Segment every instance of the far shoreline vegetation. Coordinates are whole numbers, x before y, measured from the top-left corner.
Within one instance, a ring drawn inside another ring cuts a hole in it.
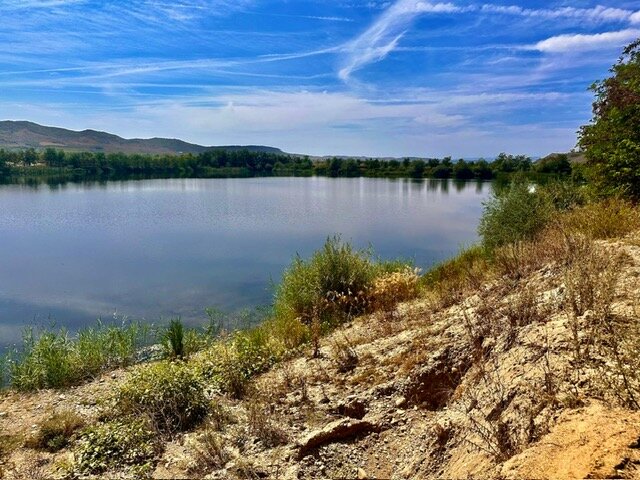
[[[42,150],[30,149],[20,150],[0,150],[0,183],[49,183],[53,184],[70,182],[149,179],[160,178],[241,178],[279,176],[304,176],[436,179],[475,180],[481,181],[507,178],[515,174],[542,178],[571,176],[582,180],[582,165],[570,161],[570,154],[554,154],[534,162],[527,156],[502,153],[491,161],[482,159],[471,161],[462,159],[454,160],[450,157],[423,159],[406,158],[402,159],[351,158],[335,157],[321,159],[285,154],[244,150],[211,150],[197,154],[173,154],[161,155],[63,151],[50,148]]]

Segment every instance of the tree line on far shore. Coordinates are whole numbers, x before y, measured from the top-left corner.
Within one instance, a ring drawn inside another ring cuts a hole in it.
[[[315,159],[304,156],[242,150],[235,151],[213,150],[197,154],[154,155],[93,152],[72,152],[50,148],[40,150],[30,149],[13,151],[0,149],[0,176],[19,176],[62,175],[84,177],[111,177],[124,178],[128,176],[225,177],[240,177],[281,175],[315,175],[335,177],[360,177],[453,178],[463,180],[477,179],[488,180],[496,178],[503,174],[522,172],[562,175],[572,174],[572,165],[566,154],[556,154],[536,162],[524,155],[511,155],[504,153],[489,161],[482,159],[471,161],[462,159],[454,160],[450,157],[423,159],[387,159],[365,158],[361,159],[338,157]]]

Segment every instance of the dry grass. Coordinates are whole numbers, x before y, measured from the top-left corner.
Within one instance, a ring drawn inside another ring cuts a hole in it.
[[[195,464],[191,471],[203,473],[209,472],[213,470],[222,468],[226,463],[230,461],[232,457],[230,452],[226,447],[223,439],[216,430],[215,426],[207,426],[202,434],[199,438],[197,443],[193,448],[193,459]]]
[[[466,440],[471,446],[493,457],[496,462],[503,462],[519,451],[523,445],[522,432],[514,425],[509,425],[505,416],[505,410],[511,400],[508,396],[508,391],[500,374],[499,366],[494,362],[483,361],[477,361],[473,370],[469,372],[477,386],[469,386],[460,393],[459,401],[465,421],[465,427],[470,433]],[[484,411],[490,407],[490,412]]]
[[[418,295],[419,287],[419,270],[407,267],[400,271],[389,273],[375,279],[367,294],[369,307],[375,311],[390,311],[394,309],[398,303],[410,300],[414,298]]]
[[[603,318],[609,316],[614,298],[618,279],[618,269],[621,265],[622,258],[618,256],[614,257],[597,246],[592,242],[583,244],[580,252],[576,252],[576,259],[566,268],[564,276],[566,291],[566,303],[572,314],[576,316],[581,316],[589,310],[593,311],[596,317]]]
[[[610,199],[590,204],[573,210],[560,217],[560,222],[566,230],[580,233],[594,239],[621,238],[635,230],[640,229],[640,211],[630,203],[621,199]]]
[[[209,410],[207,428],[216,431],[223,431],[227,425],[234,423],[237,421],[233,414],[225,406],[220,403],[212,403]]]
[[[253,398],[246,403],[247,417],[247,425],[249,433],[257,438],[265,447],[270,448],[287,443],[288,436],[284,428],[274,420],[273,411],[271,411],[270,405],[257,398]]]
[[[516,338],[519,328],[538,322],[545,322],[551,311],[551,306],[545,303],[540,301],[539,296],[534,287],[531,283],[525,283],[516,293],[512,295],[501,310],[502,316],[503,314],[507,324],[506,333],[507,345],[511,346]]]
[[[15,470],[11,472],[12,476],[7,478],[13,478],[19,480],[47,480],[51,478],[51,472],[47,469],[48,462],[41,453],[27,455],[20,464],[21,465],[16,466]]]
[[[70,442],[77,431],[85,426],[85,420],[76,413],[71,411],[61,411],[53,413],[49,417],[42,421],[37,426],[37,432],[25,442],[25,446],[32,449],[45,450],[51,452],[55,452],[67,446]]]
[[[9,435],[0,433],[0,465],[3,463],[4,459],[8,456],[16,449],[20,447],[23,443],[23,439],[21,436],[13,435]],[[0,478],[2,478],[1,474]]]
[[[466,291],[476,290],[492,275],[488,257],[482,247],[474,247],[463,251],[456,257],[435,267],[424,275],[422,281],[428,295],[435,299],[434,306],[438,309],[446,308],[458,302]]]

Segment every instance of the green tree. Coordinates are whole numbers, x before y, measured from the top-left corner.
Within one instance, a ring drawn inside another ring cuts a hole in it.
[[[416,178],[421,178],[423,177],[426,165],[424,161],[422,160],[416,160],[412,162],[408,172],[411,177]]]
[[[472,170],[470,165],[463,159],[459,159],[453,168],[454,177],[458,179],[470,179],[474,177],[474,174]]]
[[[38,155],[35,149],[31,148],[30,148],[23,152],[23,162],[25,166],[30,166],[36,163],[38,159]]]
[[[593,104],[593,116],[590,123],[580,128],[578,145],[585,151],[589,167],[588,174],[600,193],[607,195],[620,193],[629,197],[636,201],[640,200],[640,38],[625,48],[617,63],[610,68],[611,76],[593,84],[590,88],[595,94],[595,100]]]
[[[0,149],[0,178],[9,174],[9,168],[8,161],[10,156],[9,155],[4,149]]]

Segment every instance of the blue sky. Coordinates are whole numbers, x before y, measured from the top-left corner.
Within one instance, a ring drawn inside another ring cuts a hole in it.
[[[592,96],[586,89],[595,80],[603,77],[625,44],[640,36],[640,13],[637,1],[532,1],[516,3],[497,0],[493,3],[359,0],[139,0],[135,2],[83,0],[0,0],[0,119],[22,119],[74,129],[94,128],[128,137],[175,137],[203,144],[269,144],[296,153],[395,156],[494,156],[501,151],[538,155],[573,148],[578,127],[589,120]]]

